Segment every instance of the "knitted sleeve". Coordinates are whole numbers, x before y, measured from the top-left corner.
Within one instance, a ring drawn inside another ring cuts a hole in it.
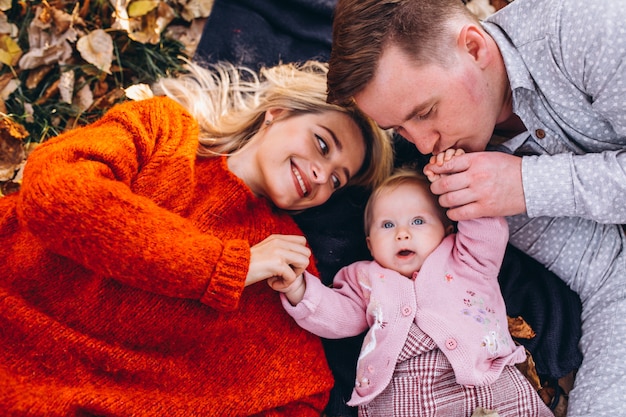
[[[198,125],[185,110],[171,99],[158,98],[138,102],[126,103],[113,108],[100,120],[88,126],[70,131],[39,146],[30,156],[25,170],[18,211],[21,221],[51,252],[60,255],[59,262],[67,262],[66,258],[95,273],[111,277],[125,284],[168,296],[209,300],[217,308],[234,309],[242,292],[249,261],[249,244],[242,240],[223,241],[213,236],[202,233],[181,215],[191,200],[194,186],[193,175],[198,138]],[[212,280],[212,292],[218,287],[222,293],[221,298],[212,293],[208,298],[205,293]]]
[[[475,271],[480,275],[490,277],[496,279],[501,266],[508,239],[508,226],[504,218],[500,217],[493,218],[482,218],[458,222],[458,231],[455,236],[455,252],[454,257],[458,259],[461,263]]]

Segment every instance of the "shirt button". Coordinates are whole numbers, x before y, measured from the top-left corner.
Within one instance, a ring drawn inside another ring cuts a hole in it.
[[[545,138],[546,134],[544,130],[542,129],[537,129],[535,132],[536,137],[539,139],[541,139]]]
[[[412,308],[409,306],[404,306],[402,309],[402,315],[405,316],[409,316],[412,312]]]
[[[456,349],[457,345],[457,341],[453,338],[450,338],[445,341],[445,345],[448,350],[452,350]]]

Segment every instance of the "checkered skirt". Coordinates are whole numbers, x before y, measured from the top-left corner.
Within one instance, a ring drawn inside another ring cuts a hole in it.
[[[467,387],[456,383],[452,367],[444,354],[430,337],[413,324],[407,341],[399,357],[392,380],[386,389],[370,403],[359,407],[359,417],[470,417],[477,407],[481,407],[498,411],[499,417],[554,417],[553,413],[542,401],[529,382],[515,366],[507,366],[500,377],[492,385],[479,387]]]

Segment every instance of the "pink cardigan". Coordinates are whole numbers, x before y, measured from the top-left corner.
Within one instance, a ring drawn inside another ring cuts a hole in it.
[[[398,357],[405,343],[412,320],[434,340],[450,361],[460,385],[487,385],[496,380],[505,366],[524,361],[526,356],[523,346],[516,346],[509,334],[505,306],[497,279],[508,237],[508,229],[504,218],[485,218],[459,222],[458,233],[447,236],[411,280],[372,261],[356,262],[340,270],[334,279],[333,289],[326,287],[317,278],[305,273],[307,289],[304,298],[297,306],[291,306],[282,293],[283,308],[304,328],[324,338],[340,338],[358,335],[369,328],[362,347],[357,366],[356,384],[349,405],[355,406],[368,403],[384,390],[391,380]]]

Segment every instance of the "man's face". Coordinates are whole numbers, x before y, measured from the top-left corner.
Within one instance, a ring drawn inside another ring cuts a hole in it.
[[[358,106],[383,128],[393,128],[401,135],[416,146],[422,154],[439,153],[451,148],[456,149],[460,148],[468,152],[484,150],[491,137],[501,107],[497,101],[497,90],[470,54],[455,50],[456,55],[447,68],[434,63],[418,65],[395,45],[389,45],[382,54],[375,75],[369,84],[354,97]]]

